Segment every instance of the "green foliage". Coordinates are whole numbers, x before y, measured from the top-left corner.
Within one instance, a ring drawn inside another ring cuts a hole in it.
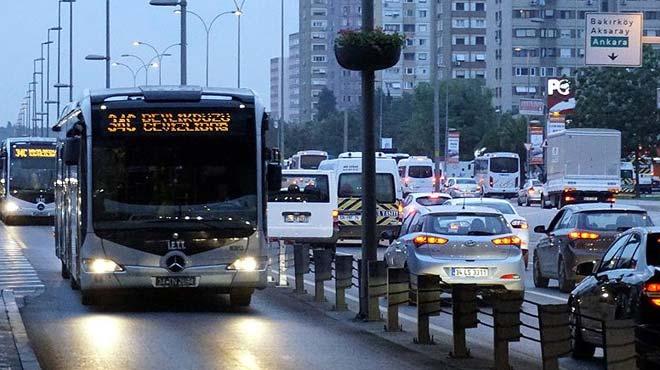
[[[660,77],[660,53],[649,46],[645,46],[644,51],[643,65],[639,68],[587,68],[581,69],[577,77],[576,106],[572,127],[591,127],[616,129],[622,132],[622,154],[626,155],[640,145],[646,148],[653,147],[657,144],[660,133],[660,118],[656,105],[656,94],[657,82]]]
[[[416,155],[424,155],[432,157],[434,145],[433,116],[433,88],[428,84],[419,84],[412,94],[405,94],[401,97],[392,97],[387,92],[377,91],[376,98],[376,130],[378,131],[382,119],[382,137],[391,137],[398,151]],[[449,128],[461,131],[461,160],[471,160],[475,150],[482,141],[484,133],[496,124],[497,116],[490,103],[491,99],[490,92],[483,87],[483,82],[474,80],[451,80],[447,86],[445,82],[440,83],[440,102],[439,106],[441,153],[444,147],[445,108],[446,88],[449,87]],[[321,149],[335,155],[343,151],[343,112],[330,111],[327,115],[321,113],[321,100],[320,98],[317,120],[297,125],[287,125],[285,133],[287,152],[284,156],[289,156],[299,150],[312,149]],[[359,151],[362,147],[361,116],[359,109],[349,113],[349,151]],[[526,140],[523,136],[520,145]]]
[[[317,120],[324,120],[333,114],[337,113],[336,104],[336,98],[333,92],[327,88],[323,88],[319,95],[318,99],[317,112]]]
[[[500,151],[517,153],[520,157],[523,164],[527,154],[524,145],[527,140],[527,127],[528,123],[524,116],[513,117],[510,113],[506,113],[499,117],[498,122],[489,128],[483,136],[477,147],[480,148],[486,147],[486,152],[496,152]]]
[[[348,46],[363,47],[371,47],[375,46],[384,47],[401,47],[405,39],[405,36],[398,33],[387,33],[383,32],[382,28],[377,28],[372,31],[350,30],[341,30],[335,40],[335,44],[340,47]]]

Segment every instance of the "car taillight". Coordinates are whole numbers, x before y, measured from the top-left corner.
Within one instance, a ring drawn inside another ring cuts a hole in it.
[[[647,282],[644,287],[644,293],[649,299],[652,304],[658,307],[660,307],[660,283],[655,283]]]
[[[403,218],[404,207],[400,201],[397,201],[398,217],[399,220],[401,221]]]
[[[616,197],[608,197],[606,200],[607,203],[615,203],[616,201]]]
[[[500,279],[509,280],[516,280],[520,279],[520,275],[518,274],[505,274],[500,277]]]
[[[521,239],[515,236],[508,236],[504,237],[498,238],[492,240],[492,243],[498,246],[518,246],[518,248],[521,244]]]
[[[564,198],[565,202],[571,202],[575,201],[575,197],[568,195],[567,194]]]
[[[511,221],[511,226],[515,228],[524,229],[528,229],[528,223],[524,220],[515,220]]]
[[[448,241],[449,240],[441,237],[432,236],[428,235],[418,235],[413,239],[413,243],[418,247],[422,245],[430,244],[437,245],[443,245],[447,243]]]
[[[410,181],[410,178],[409,177],[405,177],[404,179],[404,183],[407,185],[409,185]]]
[[[570,240],[595,240],[600,238],[599,234],[591,232],[575,230],[576,231],[573,231],[569,232],[568,236]]]

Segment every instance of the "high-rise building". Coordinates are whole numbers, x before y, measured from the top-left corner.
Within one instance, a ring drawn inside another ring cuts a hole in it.
[[[288,99],[289,103],[285,109],[285,119],[287,122],[296,123],[300,122],[300,46],[299,33],[296,33],[289,35],[288,62]]]
[[[270,114],[273,119],[279,120],[282,118],[280,113],[281,107],[281,102],[280,98],[281,90],[281,67],[282,65],[280,57],[270,58]],[[283,85],[285,89],[284,93],[284,104],[288,103],[288,95],[287,82]],[[287,74],[285,68],[285,77],[284,81],[287,81]],[[287,58],[285,58],[285,66],[286,64]],[[285,114],[287,114],[286,107],[285,108]]]
[[[496,108],[505,111],[517,112],[521,98],[544,98],[546,93],[546,80],[553,77],[574,76],[578,68],[584,67],[585,29],[585,15],[589,12],[643,12],[645,16],[645,35],[660,35],[660,2],[653,0],[606,0],[602,1],[590,0],[488,0],[487,65],[487,84],[493,91],[494,98],[493,103]]]

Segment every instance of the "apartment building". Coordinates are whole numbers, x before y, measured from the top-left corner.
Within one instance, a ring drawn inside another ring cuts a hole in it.
[[[573,76],[579,68],[584,67],[585,29],[585,15],[589,12],[643,12],[645,17],[644,34],[650,36],[660,35],[660,2],[651,0],[488,0],[487,33],[487,84],[493,91],[494,96],[493,103],[496,108],[505,111],[517,112],[521,98],[545,98],[547,78]]]

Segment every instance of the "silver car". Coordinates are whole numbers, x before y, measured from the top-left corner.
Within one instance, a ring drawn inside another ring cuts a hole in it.
[[[385,260],[389,267],[407,268],[411,274],[420,275],[425,274],[438,275],[446,284],[475,284],[482,288],[495,289],[503,289],[520,292],[524,290],[523,276],[524,266],[520,246],[521,240],[513,234],[504,216],[495,209],[480,207],[443,206],[425,208],[411,214],[404,220],[399,238],[389,246],[385,254]]]
[[[477,197],[481,196],[481,189],[474,178],[448,178],[445,184],[444,188],[444,192],[448,194],[453,198],[470,198]]]
[[[541,195],[543,191],[543,187],[542,183],[538,180],[527,180],[523,186],[518,192],[517,201],[518,205],[520,206],[524,205],[529,206],[533,203],[541,203]]]

